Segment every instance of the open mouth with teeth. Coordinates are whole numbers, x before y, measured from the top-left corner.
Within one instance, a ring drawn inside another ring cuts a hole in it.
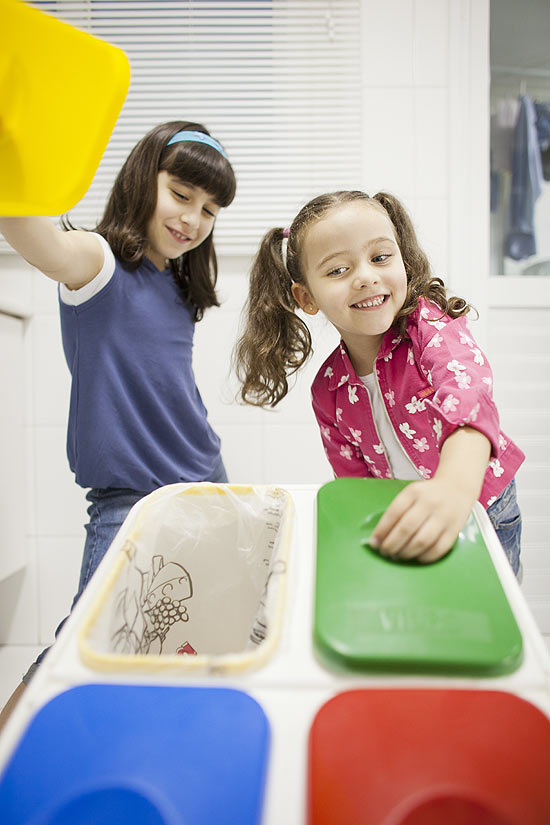
[[[361,309],[369,309],[378,307],[384,304],[389,297],[386,295],[378,295],[353,304],[351,306],[352,308]]]
[[[187,242],[191,240],[189,237],[169,227],[168,227],[170,234],[178,241],[184,243],[182,242]]]

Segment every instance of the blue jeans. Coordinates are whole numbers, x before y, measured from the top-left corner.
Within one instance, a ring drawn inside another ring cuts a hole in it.
[[[500,495],[486,511],[515,574],[517,576],[520,566],[521,539],[522,519],[516,496],[515,478],[503,491]]]
[[[94,573],[113,541],[132,507],[149,493],[119,488],[106,488],[104,489],[92,489],[85,495],[90,504],[87,511],[90,519],[86,527],[86,538],[82,562],[78,589],[71,606],[72,611]],[[204,480],[216,483],[227,483],[227,476],[222,459],[210,477]],[[23,681],[28,684],[50,647],[42,651],[23,677]],[[55,632],[56,639],[68,617],[65,617],[58,626]]]
[[[85,525],[86,533],[86,538],[81,566],[78,590],[71,607],[72,610],[113,541],[126,517],[134,505],[148,493],[120,488],[109,488],[101,489],[93,488],[87,493],[86,498],[90,503],[88,508],[89,522]]]

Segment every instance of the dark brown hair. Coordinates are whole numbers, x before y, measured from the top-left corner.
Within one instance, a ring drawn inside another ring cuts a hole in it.
[[[229,161],[214,148],[199,142],[181,142],[168,146],[170,139],[181,130],[199,131],[209,135],[208,130],[201,124],[183,121],[173,121],[156,126],[134,147],[117,176],[102,218],[95,230],[108,241],[116,257],[123,261],[128,268],[135,270],[142,262],[147,244],[147,228],[157,204],[158,173],[165,170],[185,182],[206,190],[220,207],[226,207],[233,201],[236,188],[235,176]],[[217,278],[217,262],[212,232],[201,245],[169,262],[185,302],[195,307],[195,319],[199,321],[207,307],[219,305],[215,289]]]
[[[381,192],[372,197],[361,191],[341,191],[319,196],[304,206],[290,225],[285,263],[282,252],[283,228],[272,229],[265,235],[251,269],[248,301],[245,310],[245,329],[235,348],[234,365],[241,383],[240,398],[247,403],[259,406],[276,406],[288,393],[288,378],[306,362],[312,351],[312,341],[308,327],[296,313],[298,305],[291,292],[292,282],[307,285],[301,254],[305,235],[312,222],[321,219],[330,209],[357,200],[367,200],[373,207],[386,213],[392,223],[407,275],[407,293],[405,301],[394,321],[394,327],[401,336],[406,337],[407,317],[417,309],[419,297],[424,297],[438,305],[443,313],[455,318],[467,313],[470,307],[463,298],[448,297],[442,280],[431,276],[429,262],[419,245],[413,225],[403,205],[392,195]]]

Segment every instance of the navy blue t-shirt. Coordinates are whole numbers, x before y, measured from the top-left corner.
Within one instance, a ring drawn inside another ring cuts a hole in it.
[[[61,330],[65,356],[72,376],[67,447],[69,462],[79,486],[100,488],[117,487],[147,492],[165,484],[203,480],[212,474],[220,460],[220,440],[208,423],[206,410],[195,382],[192,366],[194,323],[192,308],[185,304],[170,270],[160,271],[146,258],[135,272],[128,270],[116,258],[113,274],[104,286],[88,300],[74,306],[63,302],[60,291]]]

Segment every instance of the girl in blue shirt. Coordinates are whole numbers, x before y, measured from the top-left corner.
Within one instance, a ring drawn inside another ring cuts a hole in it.
[[[0,229],[10,244],[31,264],[58,283],[63,350],[72,376],[67,446],[68,459],[78,485],[90,488],[87,533],[76,603],[132,506],[145,495],[164,484],[192,481],[228,481],[220,454],[220,440],[211,428],[193,375],[192,356],[194,326],[209,306],[219,306],[216,294],[217,265],[212,234],[218,212],[232,202],[236,187],[234,172],[223,148],[201,124],[178,121],[158,125],[135,146],[116,178],[105,212],[94,232],[76,230],[66,221],[61,232],[45,217],[1,218]],[[23,678],[27,684],[46,650]]]

